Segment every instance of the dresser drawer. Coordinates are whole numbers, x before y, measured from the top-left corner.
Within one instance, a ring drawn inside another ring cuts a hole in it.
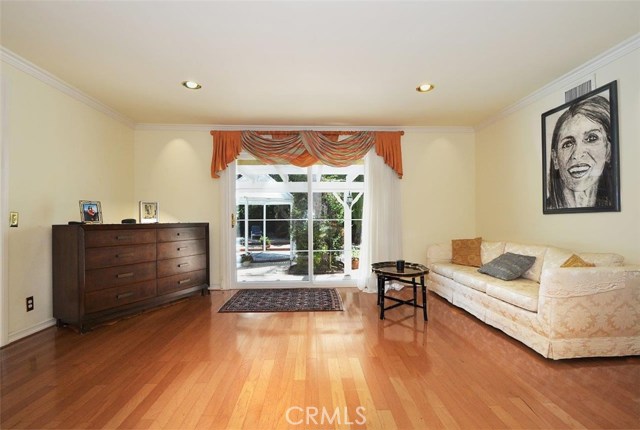
[[[147,262],[138,264],[119,266],[101,269],[87,270],[85,276],[85,290],[90,291],[97,290],[130,284],[155,279],[156,275],[156,262]]]
[[[178,241],[200,239],[205,239],[205,227],[178,227],[174,228],[158,229],[157,238],[158,242],[163,242]]]
[[[143,262],[150,262],[156,260],[156,244],[152,244],[125,246],[119,246],[96,248],[88,248],[85,252],[85,261],[86,269],[94,269],[114,266],[125,265]]]
[[[200,270],[206,268],[206,255],[204,254],[167,260],[157,261],[157,277],[160,278],[182,273]]]
[[[118,230],[96,231],[85,231],[85,246],[88,248],[93,247],[112,246],[136,244],[155,243],[156,241],[156,231],[152,229],[141,229],[137,230]]]
[[[157,259],[161,260],[188,256],[200,254],[204,254],[206,250],[205,247],[205,243],[204,239],[199,240],[193,240],[174,242],[157,243]]]
[[[176,291],[195,286],[206,284],[206,270],[200,270],[198,271],[175,275],[164,278],[158,279],[157,288],[157,295],[167,294]]]
[[[156,296],[156,280],[150,281],[96,291],[85,294],[85,312],[89,313],[117,307]]]

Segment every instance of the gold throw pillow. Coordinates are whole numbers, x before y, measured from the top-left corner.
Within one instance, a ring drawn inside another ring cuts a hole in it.
[[[595,267],[595,264],[584,261],[582,258],[575,254],[574,254],[566,260],[561,266],[562,267]]]
[[[479,237],[474,239],[464,239],[452,240],[452,262],[456,264],[478,267],[481,267],[481,250],[482,238]]]

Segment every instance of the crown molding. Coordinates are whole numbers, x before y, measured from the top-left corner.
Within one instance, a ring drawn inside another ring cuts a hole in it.
[[[346,126],[301,126],[279,125],[231,125],[209,124],[167,124],[141,123],[136,125],[136,130],[171,131],[209,131],[213,130],[232,131],[243,131],[247,130],[264,131],[276,130],[287,131],[299,131],[303,130],[324,131],[400,131],[405,129],[403,127],[393,126],[368,127]]]
[[[215,126],[204,124],[173,124],[151,123],[139,123],[135,125],[135,131],[171,131],[194,132],[208,132],[215,128]],[[240,129],[238,128],[232,128],[235,129]]]
[[[484,121],[475,127],[475,131],[479,131],[503,118],[504,118],[549,95],[565,89],[582,78],[589,77],[603,67],[619,59],[640,48],[640,33],[637,34],[624,41],[596,57],[555,80],[517,102],[505,108],[495,115]]]
[[[64,93],[98,111],[133,129],[135,125],[134,121],[123,115],[101,102],[95,99],[43,69],[16,54],[0,45],[0,60],[56,89]]]
[[[343,126],[339,127],[335,126],[298,126],[276,125],[227,125],[205,124],[168,124],[140,123],[135,126],[135,131],[171,131],[194,132],[209,132],[213,130],[231,131],[236,130],[256,130],[254,131],[269,130],[295,131],[302,130],[325,131],[401,131],[415,133],[429,133],[433,134],[454,133],[475,133],[474,127],[458,126],[410,126],[406,127],[398,126],[387,126],[347,127]]]
[[[475,133],[475,128],[468,126],[410,126],[401,128],[406,132],[417,133],[440,134],[459,134]]]

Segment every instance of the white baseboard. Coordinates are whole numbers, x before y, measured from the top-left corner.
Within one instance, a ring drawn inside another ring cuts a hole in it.
[[[34,326],[8,334],[8,340],[7,345],[48,328],[56,325],[56,319],[51,319],[40,323]]]

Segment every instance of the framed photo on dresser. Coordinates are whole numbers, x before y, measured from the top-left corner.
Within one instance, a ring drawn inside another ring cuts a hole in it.
[[[159,206],[158,202],[151,202],[139,201],[140,219],[140,223],[159,223]]]
[[[102,224],[103,220],[102,214],[101,205],[100,201],[96,201],[80,200],[79,202],[81,218],[81,222],[88,224]]]

